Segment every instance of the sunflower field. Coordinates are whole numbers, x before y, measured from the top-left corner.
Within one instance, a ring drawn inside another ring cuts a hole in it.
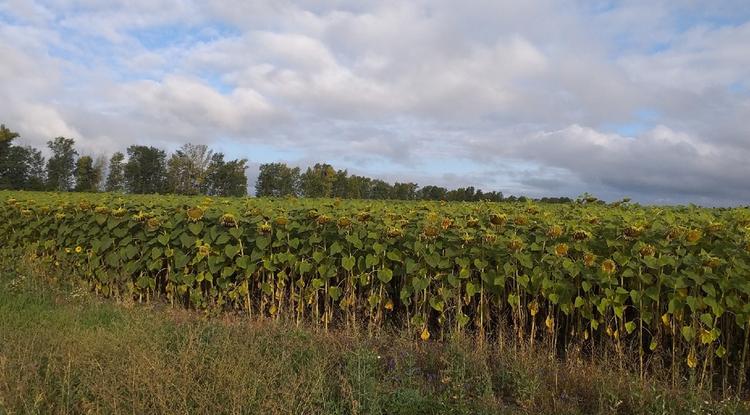
[[[701,383],[741,391],[746,380],[750,321],[750,212],[747,208],[649,207],[627,204],[584,203],[559,205],[533,203],[350,201],[323,199],[275,199],[15,192],[0,192],[0,246],[26,247],[60,268],[62,275],[105,297],[165,302],[197,309],[236,311],[259,317],[312,322],[323,327],[364,327],[372,331],[389,325],[409,330],[426,342],[460,330],[475,334],[480,342],[500,341],[533,346],[541,341],[563,354],[569,347],[578,346],[592,355],[606,350],[637,362],[642,373],[656,359],[676,379],[685,375]]]

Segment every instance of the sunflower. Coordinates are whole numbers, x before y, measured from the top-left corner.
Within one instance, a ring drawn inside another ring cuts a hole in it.
[[[555,246],[554,251],[556,256],[561,257],[567,256],[569,248],[567,244],[563,243],[560,243]]]
[[[527,216],[523,215],[519,215],[514,218],[514,224],[518,226],[523,226],[528,224],[529,222],[529,220]]]
[[[601,268],[604,273],[608,274],[612,274],[616,271],[617,267],[615,262],[611,259],[607,259],[602,262]]]
[[[508,243],[508,248],[513,252],[517,252],[521,250],[523,248],[524,244],[522,240],[516,237],[513,237]]]
[[[547,230],[546,235],[550,238],[555,239],[561,236],[563,232],[563,228],[558,225],[553,225]]]
[[[427,225],[426,227],[425,225],[423,232],[424,236],[428,238],[432,238],[436,237],[439,233],[439,229],[437,226],[431,225]]]
[[[202,219],[204,215],[204,210],[199,207],[194,207],[187,210],[187,215],[189,220],[195,222],[196,222]]]
[[[644,227],[632,226],[627,226],[623,231],[624,238],[629,240],[636,239],[642,234],[643,228]]]
[[[121,207],[112,211],[112,215],[115,217],[122,217],[126,215],[127,214],[127,210]]]
[[[235,216],[230,213],[226,213],[221,216],[219,221],[221,225],[225,226],[226,227],[236,227],[237,225],[237,220]]]
[[[155,218],[149,218],[147,222],[147,229],[150,231],[158,230],[161,225],[159,219]]]
[[[447,218],[443,218],[441,222],[441,228],[445,230],[446,230],[452,227],[454,223],[453,219],[449,218],[445,217]]]
[[[346,229],[350,227],[351,227],[352,223],[351,219],[348,217],[340,217],[337,221],[337,227],[341,229]]]
[[[493,225],[497,226],[501,226],[505,224],[507,221],[507,215],[498,213],[494,213],[490,215],[490,221]]]
[[[370,212],[365,211],[361,211],[357,213],[357,220],[361,222],[365,222],[369,220],[371,216]]]
[[[268,222],[264,222],[258,225],[258,232],[261,234],[270,234],[272,230],[272,226]]]
[[[394,309],[394,304],[392,300],[390,299],[388,299],[384,307],[386,310],[391,311]]]
[[[583,257],[584,264],[589,267],[593,266],[596,260],[596,256],[592,253],[588,252],[586,252]]]
[[[274,223],[278,226],[283,227],[287,225],[288,223],[288,218],[284,216],[279,216],[275,218]]]
[[[489,231],[487,233],[486,231],[483,237],[483,238],[485,242],[490,244],[494,243],[497,239],[497,235],[493,232]]]
[[[109,208],[105,206],[101,206],[101,205],[95,207],[94,212],[100,214],[105,214],[109,213]]]
[[[695,243],[699,240],[700,240],[702,236],[702,232],[696,229],[692,229],[687,232],[686,239],[689,243]]]
[[[390,237],[395,238],[403,236],[403,230],[397,227],[389,227],[387,231],[387,235]]]
[[[656,252],[656,248],[652,245],[648,244],[644,244],[639,250],[640,255],[643,257],[652,257],[654,256]]]
[[[425,327],[422,332],[420,336],[420,338],[424,341],[428,341],[430,337],[430,333],[426,327]]]
[[[201,256],[206,257],[210,255],[210,245],[206,244],[203,244],[198,246],[198,254]]]
[[[467,219],[467,226],[471,228],[476,228],[480,226],[480,222],[479,219],[471,216]]]
[[[535,316],[538,312],[539,306],[538,302],[535,300],[528,304],[528,307],[530,311],[531,316]]]
[[[592,235],[587,231],[579,229],[580,230],[576,230],[573,234],[573,239],[577,241],[581,241],[589,239]]]

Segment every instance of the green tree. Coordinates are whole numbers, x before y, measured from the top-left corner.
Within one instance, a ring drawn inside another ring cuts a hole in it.
[[[390,198],[392,193],[392,186],[386,182],[382,180],[378,179],[373,179],[371,185],[370,198],[375,199],[381,200]]]
[[[299,194],[300,178],[300,171],[299,167],[292,168],[283,163],[267,163],[260,165],[258,177],[255,186],[256,196],[261,197],[270,197],[295,196]]]
[[[28,146],[24,147],[18,146],[10,146],[6,151],[3,170],[0,174],[0,189],[10,189],[43,190],[44,186],[44,160],[40,151]]]
[[[173,193],[191,195],[199,194],[205,185],[209,164],[211,163],[213,152],[205,145],[194,145],[189,143],[184,145],[171,156],[167,164],[168,166],[167,174],[169,187],[169,191]]]
[[[138,145],[133,145],[127,148],[128,160],[124,167],[123,177],[126,190],[131,193],[141,194],[164,193],[166,190],[166,155],[165,151],[157,148]]]
[[[332,196],[340,198],[354,198],[354,192],[352,188],[348,178],[348,174],[347,170],[338,170],[335,174],[332,183]]]
[[[331,165],[323,163],[316,163],[311,169],[309,166],[305,173],[301,175],[300,181],[302,193],[306,197],[314,198],[325,197],[331,197],[332,193],[333,183],[335,179],[336,172]]]
[[[411,200],[415,199],[418,186],[416,183],[402,183],[396,182],[392,188],[391,198],[401,200]]]
[[[448,191],[446,188],[432,185],[425,186],[418,191],[418,198],[424,200],[444,200]]]
[[[124,167],[123,163],[124,159],[124,154],[120,152],[116,152],[110,157],[108,173],[105,184],[105,190],[108,192],[120,192],[124,191]]]
[[[348,178],[348,186],[350,190],[350,197],[358,199],[371,199],[371,193],[372,179],[363,176],[353,175]]]
[[[47,182],[49,190],[62,191],[68,191],[72,189],[74,172],[76,166],[75,159],[78,154],[74,147],[75,141],[70,138],[58,137],[46,143],[52,152],[52,155],[47,162]]]
[[[86,155],[79,158],[76,163],[75,176],[76,184],[74,190],[80,192],[93,192],[97,191],[98,174],[94,167],[94,159],[90,156]]]
[[[247,159],[237,159],[229,161],[224,161],[224,154],[220,153],[216,153],[212,155],[211,160],[207,169],[206,180],[206,184],[203,189],[204,194],[219,196],[245,196],[247,193],[247,177],[245,173],[247,166]]]

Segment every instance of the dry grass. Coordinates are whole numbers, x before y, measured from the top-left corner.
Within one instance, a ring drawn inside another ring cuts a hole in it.
[[[51,414],[90,413],[373,414],[476,414],[480,413],[577,414],[611,413],[628,414],[739,413],[748,408],[737,401],[713,402],[703,392],[687,389],[673,390],[662,381],[645,382],[613,362],[600,361],[595,364],[572,353],[564,363],[551,358],[542,347],[532,351],[491,344],[479,348],[473,338],[456,336],[444,342],[422,342],[402,332],[380,333],[373,337],[342,330],[326,333],[311,327],[298,327],[284,322],[256,321],[228,316],[213,317],[163,306],[127,306],[94,299],[85,292],[51,287],[34,264],[5,261],[0,278],[0,413],[30,413]]]

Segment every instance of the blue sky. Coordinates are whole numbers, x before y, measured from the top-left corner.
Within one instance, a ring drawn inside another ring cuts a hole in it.
[[[54,135],[75,137],[81,153],[105,156],[135,143],[156,145],[171,150],[186,142],[207,144],[231,157],[249,158],[248,177],[254,180],[259,163],[281,161],[304,167],[324,160],[355,174],[450,187],[467,186],[533,196],[577,195],[586,191],[610,200],[625,197],[648,203],[748,204],[750,199],[750,123],[750,9],[745,1],[507,1],[363,1],[354,3],[320,0],[300,2],[288,0],[243,2],[172,0],[140,0],[111,2],[0,0],[0,95],[1,122],[22,133],[23,142],[40,147]]]

